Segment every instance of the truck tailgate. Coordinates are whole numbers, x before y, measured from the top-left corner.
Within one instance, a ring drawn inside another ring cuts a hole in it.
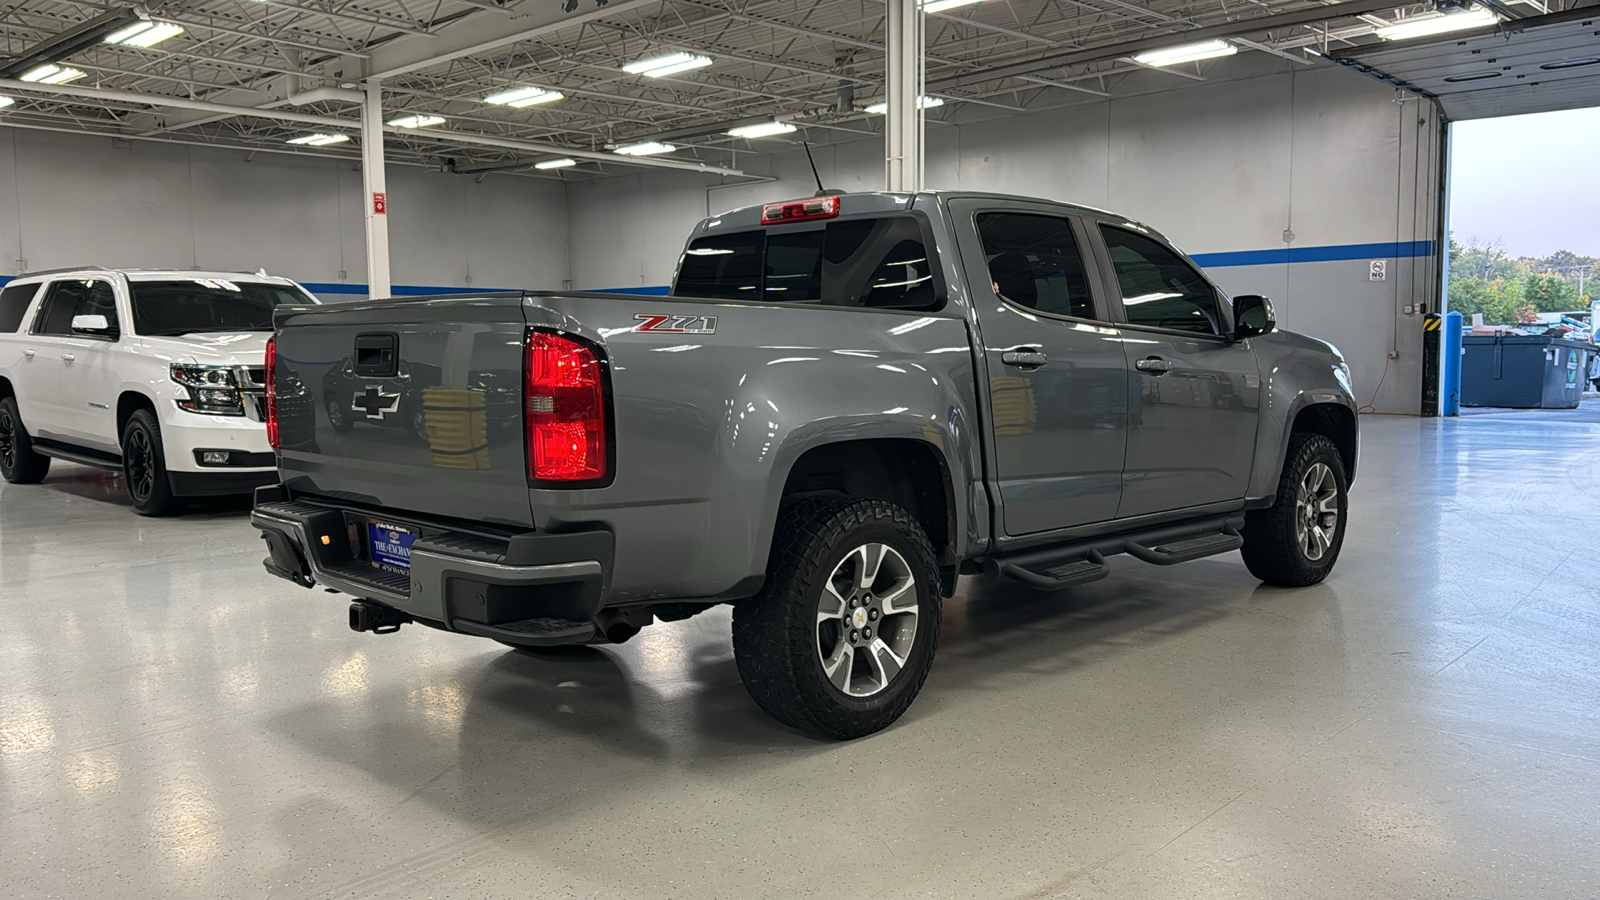
[[[521,408],[525,322],[518,293],[479,297],[333,304],[279,313],[276,358],[281,473],[285,484],[293,490],[394,510],[515,526],[531,525]]]

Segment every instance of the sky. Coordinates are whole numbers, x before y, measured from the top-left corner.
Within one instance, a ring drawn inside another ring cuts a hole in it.
[[[1600,153],[1600,108],[1458,122],[1452,125],[1451,231],[1459,243],[1479,243],[1499,240],[1510,257],[1542,257],[1562,248],[1584,256],[1600,256],[1600,173],[1591,163]]]

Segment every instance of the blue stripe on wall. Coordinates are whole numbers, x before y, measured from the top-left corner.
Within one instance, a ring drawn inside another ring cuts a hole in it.
[[[1214,268],[1371,259],[1428,257],[1434,255],[1435,243],[1431,241],[1387,242],[1194,254],[1190,257],[1203,268]],[[521,290],[513,288],[485,288],[396,285],[391,289],[394,296],[420,296],[461,293],[488,293]],[[302,282],[305,288],[317,295],[344,295],[365,296],[368,291],[366,284]],[[667,285],[607,289],[600,292],[654,296],[664,296],[670,291]],[[1,287],[15,276],[0,276]]]

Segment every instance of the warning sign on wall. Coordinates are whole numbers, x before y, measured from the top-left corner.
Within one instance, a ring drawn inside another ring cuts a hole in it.
[[[374,215],[386,215],[386,194],[381,192],[374,192],[372,195],[372,211]]]

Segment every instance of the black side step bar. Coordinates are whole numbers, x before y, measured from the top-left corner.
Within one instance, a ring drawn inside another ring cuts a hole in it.
[[[1241,514],[1051,546],[986,560],[985,571],[992,575],[1001,575],[1041,590],[1054,590],[1099,580],[1109,574],[1108,556],[1125,553],[1155,565],[1172,565],[1238,549],[1244,543],[1239,531],[1245,521]]]
[[[65,445],[50,441],[34,439],[34,449],[42,455],[105,470],[120,471],[123,466],[120,456]]]

